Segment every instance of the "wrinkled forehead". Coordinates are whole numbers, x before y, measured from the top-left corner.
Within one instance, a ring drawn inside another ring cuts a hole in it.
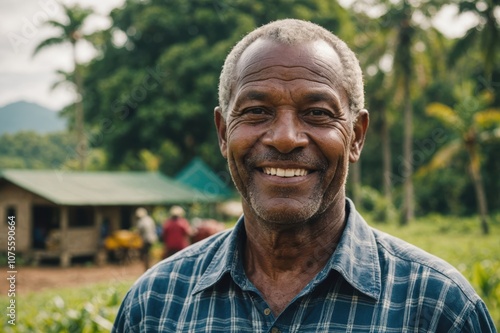
[[[298,73],[302,72],[309,77],[314,76],[321,81],[326,81],[330,83],[341,81],[342,73],[342,65],[339,56],[331,46],[323,40],[309,41],[291,45],[267,39],[259,38],[250,45],[242,54],[237,64],[236,71],[237,76],[236,81],[267,69],[278,68],[284,69],[289,68],[294,70]]]

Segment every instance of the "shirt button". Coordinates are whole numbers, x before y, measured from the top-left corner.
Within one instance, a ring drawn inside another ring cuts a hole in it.
[[[280,333],[280,330],[278,328],[274,327],[271,329],[271,332],[274,333]]]
[[[270,315],[271,311],[269,308],[267,308],[264,310],[264,314],[267,316]]]

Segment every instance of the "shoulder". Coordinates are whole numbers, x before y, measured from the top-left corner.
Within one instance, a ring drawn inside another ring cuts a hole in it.
[[[122,303],[116,318],[114,328],[116,332],[129,331],[134,331],[145,317],[152,318],[158,318],[156,311],[162,311],[166,307],[170,307],[166,311],[174,312],[181,308],[207,269],[214,262],[214,258],[231,234],[231,230],[227,230],[197,243],[156,264],[140,277],[129,290]]]
[[[159,279],[167,280],[174,274],[188,274],[191,276],[195,276],[203,274],[204,270],[209,266],[217,252],[227,239],[231,233],[231,230],[226,230],[194,244],[170,257],[165,259],[154,266],[149,270],[138,280],[134,286],[144,284],[148,285],[147,280],[154,279]]]
[[[149,292],[157,287],[164,288],[175,279],[176,283],[184,284],[186,289],[191,289],[209,266],[218,251],[230,235],[231,230],[227,230],[192,245],[170,257],[163,260],[151,268],[138,279],[131,288],[130,292],[137,295]]]
[[[419,313],[421,324],[426,325],[437,325],[437,331],[468,332],[495,332],[491,317],[482,300],[470,284],[453,266],[441,259],[423,250],[400,239],[377,230],[373,229],[378,249],[382,276],[389,293],[407,304],[420,304],[421,308],[415,315]]]
[[[451,289],[449,290],[459,293],[465,297],[465,299],[473,303],[480,301],[479,297],[470,284],[456,268],[442,259],[398,238],[372,228],[378,247],[381,262],[386,265],[393,265],[396,270],[400,270],[400,274],[412,274],[408,278],[424,279],[428,281],[438,281]]]

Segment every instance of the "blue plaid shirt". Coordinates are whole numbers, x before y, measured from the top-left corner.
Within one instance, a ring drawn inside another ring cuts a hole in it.
[[[240,219],[233,230],[226,231],[200,243],[196,244],[153,267],[135,283],[124,299],[115,322],[113,332],[300,332],[497,332],[484,304],[466,280],[449,264],[407,243],[369,227],[348,199],[346,207],[348,215],[346,226],[338,246],[322,271],[298,294],[281,314],[274,316],[262,296],[245,274],[242,258],[245,241],[244,218]],[[318,259],[327,253],[327,244],[318,240],[318,252],[313,256]]]

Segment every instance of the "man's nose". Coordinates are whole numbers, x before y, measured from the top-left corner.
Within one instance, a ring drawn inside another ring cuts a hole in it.
[[[304,147],[308,144],[308,138],[303,129],[303,125],[295,112],[291,111],[278,111],[276,117],[272,124],[270,129],[264,136],[262,142],[267,145],[273,147],[282,153],[288,153],[293,151],[294,149]]]

